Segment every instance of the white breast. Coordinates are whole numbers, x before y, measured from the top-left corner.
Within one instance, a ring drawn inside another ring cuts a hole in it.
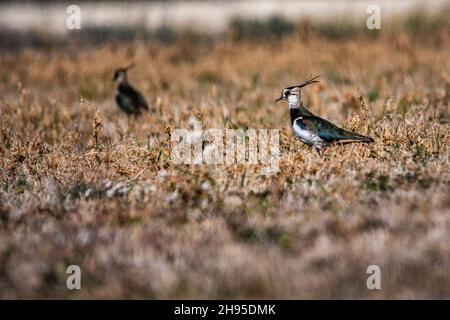
[[[299,100],[297,95],[290,95],[288,98],[288,103],[289,109],[298,108],[299,106]]]
[[[293,129],[296,136],[303,142],[307,144],[312,145],[320,144],[324,141],[316,134],[312,133],[309,131],[301,128],[298,122],[301,119],[296,119],[293,123]]]

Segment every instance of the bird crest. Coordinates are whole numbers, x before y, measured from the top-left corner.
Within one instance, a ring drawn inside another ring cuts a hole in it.
[[[288,87],[284,88],[281,93],[281,96],[274,101],[277,102],[281,100],[287,100],[290,95],[295,95],[299,96],[300,94],[300,89],[314,83],[319,83],[320,81],[316,79],[321,75],[316,75],[318,76],[312,77],[310,75],[309,79],[302,83],[301,84]]]
[[[120,67],[115,70],[114,75],[113,81],[126,81],[126,72],[130,69],[134,67],[135,65],[134,63],[130,63],[130,64],[124,67]]]

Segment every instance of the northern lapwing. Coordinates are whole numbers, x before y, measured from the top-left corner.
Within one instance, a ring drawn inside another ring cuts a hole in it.
[[[128,114],[139,115],[142,110],[148,110],[148,104],[142,94],[131,86],[128,82],[127,75],[127,71],[134,66],[130,65],[131,66],[116,69],[114,75],[113,81],[117,81],[118,85],[116,93],[116,101],[118,105],[121,110]]]
[[[293,110],[296,116],[302,115],[309,116],[314,116],[314,114],[304,107],[301,98],[301,93],[300,89],[308,85],[320,82],[316,80],[319,76],[314,77],[310,79],[300,85],[288,87],[283,90],[279,98],[274,101],[277,102],[283,100],[288,100],[289,109],[291,113],[291,119],[293,115],[291,110]]]
[[[282,92],[280,97],[274,101],[278,102],[281,100],[288,100],[288,104],[290,113],[291,123],[295,136],[304,143],[311,146],[314,146],[319,155],[322,148],[330,146],[331,143],[336,142],[346,143],[357,142],[361,142],[368,143],[373,142],[373,138],[368,137],[340,128],[328,121],[312,114],[310,111],[303,107],[301,99],[301,88],[314,83],[318,83],[317,76],[299,85],[285,88]]]

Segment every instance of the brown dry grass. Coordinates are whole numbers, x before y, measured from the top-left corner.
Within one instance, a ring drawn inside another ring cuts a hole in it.
[[[121,298],[450,298],[450,181],[449,158],[450,45],[448,33],[433,41],[415,42],[408,34],[398,33],[374,39],[359,37],[337,41],[318,38],[273,41],[267,44],[225,41],[194,46],[187,41],[165,46],[144,42],[61,49],[31,49],[16,53],[4,51],[0,57],[0,124],[0,298]],[[281,128],[281,173],[271,177],[257,176],[257,167],[171,166],[168,131],[185,126],[185,122],[194,114],[208,127]],[[347,145],[328,149],[322,158],[292,137],[286,105],[272,103],[283,87],[303,80],[309,75],[322,74],[322,83],[303,92],[310,109],[336,123],[376,138],[372,145]],[[141,89],[158,112],[130,120],[115,107],[112,75],[114,68],[132,61],[139,66],[130,72],[131,82]],[[65,267],[73,263],[82,267],[82,291],[67,291]],[[366,289],[366,268],[373,263],[382,267],[382,291]]]

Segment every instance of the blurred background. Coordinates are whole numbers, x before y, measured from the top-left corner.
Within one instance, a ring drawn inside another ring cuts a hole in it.
[[[365,26],[366,20],[369,15],[366,11],[369,6],[374,4],[380,7],[383,23],[409,16],[409,20],[405,21],[405,28],[412,32],[429,32],[430,28],[443,28],[447,21],[444,10],[448,10],[449,0],[439,0],[424,1],[416,0],[380,0],[376,1],[364,0],[346,0],[338,1],[328,0],[306,1],[280,0],[264,0],[260,1],[248,0],[222,1],[218,0],[192,1],[69,1],[42,1],[3,1],[0,5],[0,25],[1,31],[0,46],[11,48],[26,45],[32,45],[62,42],[68,39],[81,39],[99,43],[113,39],[123,40],[140,39],[153,39],[164,42],[170,42],[183,35],[217,37],[231,37],[235,39],[248,38],[258,39],[268,36],[281,36],[295,32],[299,26],[316,26],[318,32],[325,36],[337,38],[350,35],[356,32],[368,32]],[[81,30],[71,30],[66,27],[66,21],[69,16],[66,12],[67,7],[73,4],[79,5],[81,10]],[[436,20],[424,18],[437,15],[441,18]]]
[[[450,21],[449,0],[255,1],[73,1],[0,2],[0,298],[351,298],[450,298],[450,119]],[[214,166],[175,166],[171,161],[171,130],[185,128],[194,115],[208,128],[253,129],[280,129],[280,172],[272,176],[260,175],[258,165]],[[284,87],[302,82],[310,76],[320,75],[320,83],[304,88],[302,100],[312,112],[340,126],[374,138],[371,145],[353,144],[326,149],[323,158],[293,137],[287,104],[274,102]],[[128,74],[130,83],[146,97],[151,111],[130,118],[116,106],[114,70],[134,62],[135,66]],[[67,265],[77,264],[82,270],[82,290],[67,290]],[[366,268],[378,264],[382,273],[382,290],[368,290]],[[81,30],[68,30],[66,9],[74,3],[81,8]],[[381,9],[381,29],[369,30],[366,25],[368,6],[375,4]]]

